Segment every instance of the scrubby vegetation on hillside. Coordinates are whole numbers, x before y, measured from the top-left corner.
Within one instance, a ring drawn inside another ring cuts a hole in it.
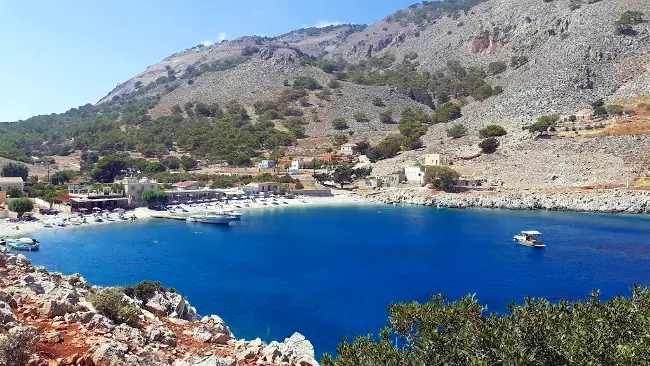
[[[487,308],[470,295],[456,301],[450,301],[442,295],[432,296],[429,302],[422,304],[414,302],[389,305],[389,325],[382,330],[377,337],[370,335],[356,337],[353,342],[344,341],[338,347],[335,359],[325,354],[323,361],[324,366],[426,365],[641,365],[650,358],[650,338],[647,333],[650,328],[650,289],[634,286],[631,298],[616,297],[609,301],[601,301],[598,291],[594,291],[588,300],[571,303],[565,300],[553,304],[545,300],[526,297],[522,305],[511,303],[508,307],[509,313],[499,316],[495,314],[485,315]]]
[[[398,12],[385,19],[389,22],[400,22],[403,26],[409,23],[413,23],[419,25],[433,21],[447,14],[454,16],[462,12],[464,12],[487,0],[445,0],[441,1],[423,1],[419,4],[414,4],[405,9]]]
[[[321,58],[316,60],[305,59],[303,63],[310,63],[342,80],[348,80],[357,84],[391,86],[396,88],[414,100],[429,107],[434,109],[452,100],[471,96],[476,100],[480,101],[502,92],[501,86],[492,87],[484,81],[488,75],[484,70],[474,67],[466,68],[457,61],[449,61],[444,69],[434,73],[418,71],[418,62],[412,62],[407,59],[400,63],[395,63],[395,57],[389,54],[378,57],[369,57],[355,64],[349,63],[342,59]],[[500,71],[491,69],[491,74]]]

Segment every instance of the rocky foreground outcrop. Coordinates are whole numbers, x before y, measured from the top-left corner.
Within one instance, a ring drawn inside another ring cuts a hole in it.
[[[492,208],[516,210],[542,210],[588,212],[643,214],[650,213],[650,192],[612,189],[601,190],[555,192],[512,191],[502,192],[476,192],[456,194],[452,193],[440,193],[424,188],[389,188],[368,197],[369,201],[392,204],[407,204],[433,206],[440,204],[452,208]]]
[[[318,365],[312,344],[297,332],[283,342],[264,343],[259,338],[252,341],[237,340],[226,323],[216,315],[200,317],[185,299],[175,292],[158,290],[142,299],[125,296],[123,301],[140,309],[139,325],[134,327],[126,324],[117,324],[95,308],[89,299],[102,288],[89,285],[79,274],[68,276],[48,271],[42,267],[34,267],[24,256],[7,254],[0,246],[0,365],[32,365],[119,366],[123,365],[180,366],[290,365],[301,366]]]

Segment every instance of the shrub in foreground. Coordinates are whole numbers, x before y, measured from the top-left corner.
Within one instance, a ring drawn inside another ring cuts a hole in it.
[[[30,357],[34,352],[35,345],[38,338],[38,333],[34,327],[17,327],[12,329],[6,334],[0,334],[0,365],[9,366],[21,366],[26,365]]]
[[[353,342],[344,341],[338,346],[336,359],[328,355],[323,355],[323,366],[414,365],[643,365],[650,357],[650,339],[647,335],[650,328],[650,289],[634,286],[631,297],[618,297],[606,302],[601,301],[598,291],[594,291],[588,300],[571,303],[565,300],[553,304],[544,299],[526,297],[522,305],[510,304],[508,313],[501,316],[495,314],[485,315],[487,308],[469,295],[457,301],[450,301],[442,295],[433,295],[429,302],[422,304],[414,302],[389,305],[389,324],[375,337],[369,335],[357,337]]]
[[[136,306],[128,303],[124,296],[124,292],[121,288],[115,287],[102,289],[101,291],[90,296],[90,300],[92,304],[98,312],[110,319],[117,324],[121,324],[124,323],[132,327],[139,327],[139,321],[140,309]]]
[[[503,136],[507,134],[507,132],[502,126],[494,124],[487,126],[479,131],[479,134],[481,138],[485,138],[499,136]]]

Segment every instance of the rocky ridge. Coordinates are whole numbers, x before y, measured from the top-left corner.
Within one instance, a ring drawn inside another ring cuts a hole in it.
[[[300,334],[296,333],[282,342],[265,343],[258,339],[250,341],[236,339],[225,322],[216,315],[200,317],[194,308],[178,293],[158,290],[143,300],[124,296],[126,301],[137,306],[141,313],[138,327],[115,323],[95,309],[88,299],[102,288],[90,285],[78,274],[68,276],[33,266],[24,256],[7,254],[0,246],[0,365],[19,365],[19,354],[24,356],[28,365],[120,366],[124,365],[177,366],[293,365],[298,366],[318,366],[312,344]],[[21,335],[27,339],[35,330],[34,349],[26,349],[28,341],[9,348],[10,341]]]
[[[521,191],[454,193],[438,193],[423,187],[424,188],[388,188],[367,197],[369,201],[390,204],[408,204],[430,206],[436,206],[440,204],[450,208],[487,208],[517,210],[541,210],[607,213],[650,214],[650,192],[643,191],[611,190],[574,191],[561,192]]]

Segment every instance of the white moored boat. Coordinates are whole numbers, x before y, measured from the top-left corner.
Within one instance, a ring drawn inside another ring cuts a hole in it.
[[[19,238],[21,239],[9,240],[6,241],[6,245],[13,249],[23,251],[39,251],[40,245],[38,241],[34,239],[30,238]]]
[[[235,220],[234,216],[230,216],[225,214],[217,213],[210,213],[206,212],[205,214],[199,215],[192,215],[187,218],[188,222],[200,223],[211,224],[215,224],[228,225],[231,221]]]
[[[538,236],[541,235],[541,232],[534,230],[528,231],[521,231],[521,233],[513,237],[515,241],[522,245],[537,248],[542,248],[546,246]]]

